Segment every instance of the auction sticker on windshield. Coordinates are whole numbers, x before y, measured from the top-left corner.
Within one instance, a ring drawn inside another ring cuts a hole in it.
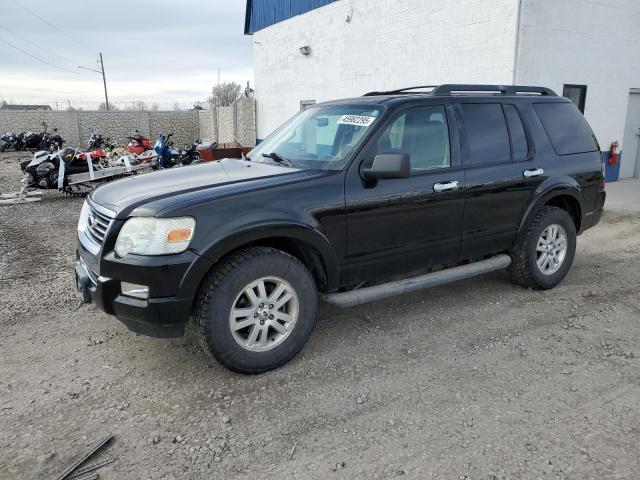
[[[360,126],[365,126],[367,127],[371,125],[376,118],[371,116],[351,115],[344,115],[336,122],[339,124],[353,125]]]

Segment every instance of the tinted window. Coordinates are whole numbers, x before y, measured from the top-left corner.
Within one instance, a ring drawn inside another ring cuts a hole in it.
[[[597,143],[593,134],[588,124],[582,115],[573,103],[538,103],[533,106],[541,121],[554,149],[558,155],[562,155],[594,151],[598,149]]]
[[[483,104],[462,104],[463,121],[469,146],[470,163],[475,164],[509,161],[511,156],[508,132],[502,108],[500,104],[481,103]]]
[[[410,157],[411,167],[414,172],[446,167],[450,166],[449,134],[444,106],[427,106],[409,109],[398,116],[382,133],[378,140],[376,153],[407,153]]]
[[[506,117],[511,139],[511,146],[512,158],[517,161],[520,160],[524,160],[528,154],[528,146],[525,131],[520,117],[515,107],[512,105],[505,104],[503,106]]]

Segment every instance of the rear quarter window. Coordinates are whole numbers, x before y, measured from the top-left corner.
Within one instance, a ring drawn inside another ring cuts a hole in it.
[[[598,150],[598,144],[592,131],[584,117],[573,103],[565,102],[567,103],[535,103],[533,107],[543,126],[551,143],[553,148],[558,155],[565,155],[596,151]]]

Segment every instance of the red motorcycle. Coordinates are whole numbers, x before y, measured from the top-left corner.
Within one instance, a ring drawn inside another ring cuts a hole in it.
[[[153,145],[150,139],[144,137],[140,134],[138,130],[135,130],[132,135],[133,136],[128,137],[129,141],[126,147],[127,151],[136,155],[139,155],[146,151],[153,150]]]

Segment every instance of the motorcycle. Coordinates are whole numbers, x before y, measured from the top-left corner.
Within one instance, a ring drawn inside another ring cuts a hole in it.
[[[58,134],[58,129],[53,127],[53,132],[51,135],[47,133],[44,134],[40,147],[47,150],[52,153],[61,148],[64,142],[63,138]]]
[[[39,133],[31,131],[23,132],[16,136],[16,140],[13,145],[14,149],[18,151],[26,149],[49,149],[50,147],[49,138],[51,137],[47,132],[48,125],[44,122],[42,122],[44,129],[43,131]],[[56,133],[54,136],[58,138],[61,143],[63,139]],[[57,128],[53,130],[57,133]]]
[[[196,139],[193,143],[185,145],[183,150],[179,150],[179,156],[180,162],[184,165],[189,165],[193,163],[198,163],[201,158],[198,148],[202,143],[200,139]]]
[[[116,147],[112,144],[109,137],[104,138],[102,134],[97,133],[93,130],[90,131],[92,132],[87,144],[87,149],[90,150],[105,148],[112,149]]]
[[[154,147],[149,139],[141,135],[138,130],[135,130],[132,135],[133,136],[127,137],[129,141],[126,147],[128,152],[139,155],[146,151],[155,149]]]
[[[11,132],[6,131],[0,138],[0,152],[4,152],[7,149],[12,147],[16,140],[16,135]]]
[[[180,164],[180,156],[178,151],[172,147],[175,145],[171,139],[173,132],[166,135],[160,133],[154,145],[154,150],[157,154],[157,165],[153,167],[162,169],[174,167]]]

